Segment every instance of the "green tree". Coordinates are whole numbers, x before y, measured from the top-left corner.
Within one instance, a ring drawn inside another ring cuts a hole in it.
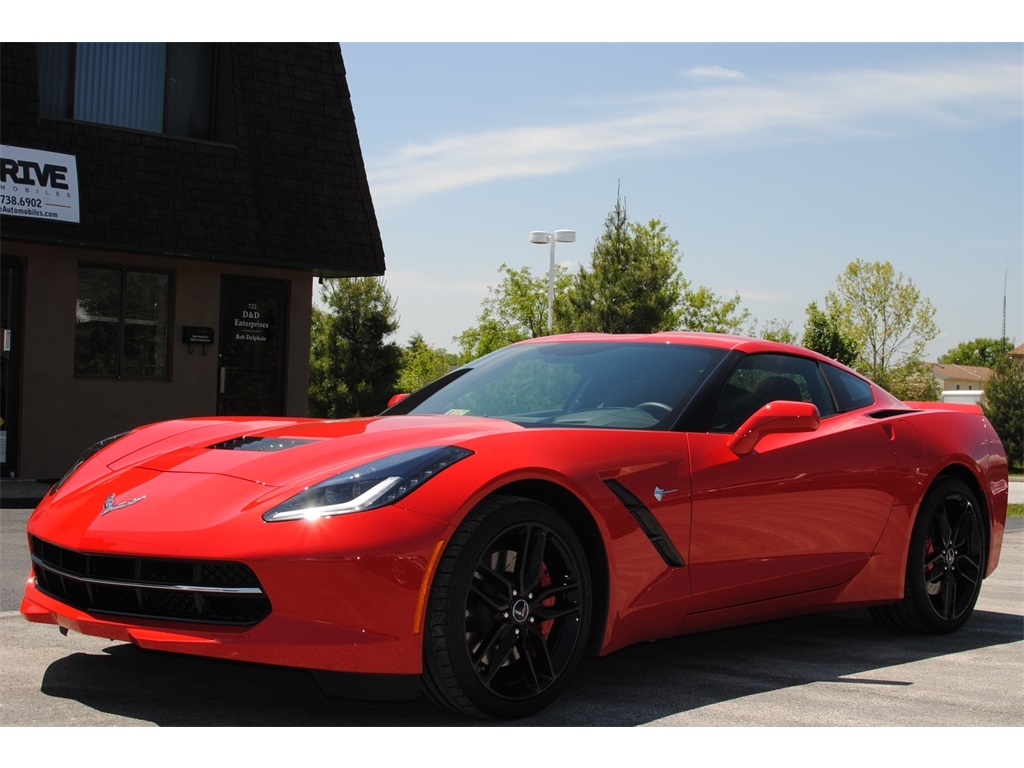
[[[1024,470],[1024,363],[1018,360],[1003,366],[989,379],[985,386],[982,406],[986,415],[1002,442],[1012,470],[1019,472]]]
[[[752,322],[749,311],[740,307],[741,299],[738,293],[731,299],[723,299],[704,285],[693,289],[689,282],[684,282],[683,294],[679,309],[679,321],[678,328],[685,331],[715,333],[735,334],[743,332]]]
[[[489,286],[489,293],[482,303],[481,312],[477,319],[477,325],[463,331],[455,340],[459,346],[459,362],[468,362],[514,342],[547,334],[547,312],[549,296],[549,276],[534,276],[528,266],[516,270],[503,263],[499,268],[502,279],[498,286]],[[563,267],[555,266],[556,293],[564,291],[570,279]]]
[[[1014,344],[1006,339],[983,338],[979,337],[971,341],[963,342],[938,358],[938,363],[988,367],[996,371],[1004,368],[1010,361],[1009,353],[1013,350]]]
[[[936,378],[930,365],[918,360],[909,360],[888,372],[888,378],[885,385],[889,392],[898,398],[905,401],[938,401],[941,397],[940,383]]]
[[[605,230],[592,251],[590,268],[583,267],[574,275],[568,288],[555,300],[556,329],[565,332],[647,333],[677,328],[680,320],[679,306],[685,285],[678,268],[678,243],[668,235],[666,225],[654,218],[645,225],[630,223],[623,201],[620,196],[605,222]]]
[[[791,328],[791,323],[774,318],[764,324],[758,334],[759,337],[766,340],[789,344],[798,344],[799,340]]]
[[[426,343],[421,334],[415,333],[403,351],[401,372],[398,384],[399,391],[406,393],[414,392],[445,374],[456,365],[456,358],[444,349],[433,347]]]
[[[896,272],[890,262],[869,262],[859,259],[850,263],[837,279],[837,288],[825,297],[826,312],[839,320],[842,332],[855,340],[859,350],[856,367],[883,387],[891,389],[898,388],[900,375],[910,371],[908,364],[921,360],[926,344],[939,334],[934,320],[935,308],[910,279]]]
[[[853,366],[857,361],[859,349],[856,340],[844,331],[840,319],[835,316],[820,309],[816,302],[811,302],[806,309],[807,319],[805,324],[802,345],[807,348],[825,355],[847,366]]]
[[[335,418],[375,414],[384,409],[389,399],[397,390],[402,353],[400,345],[386,340],[399,328],[395,305],[381,278],[366,277],[329,279],[321,290],[321,298],[327,309],[313,307],[311,343],[309,411],[312,416]]]

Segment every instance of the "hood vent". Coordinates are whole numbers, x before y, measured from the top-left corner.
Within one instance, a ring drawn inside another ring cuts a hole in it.
[[[215,450],[233,450],[263,452],[276,452],[289,449],[317,441],[312,439],[259,437],[253,436],[244,436],[216,444],[208,447]]]

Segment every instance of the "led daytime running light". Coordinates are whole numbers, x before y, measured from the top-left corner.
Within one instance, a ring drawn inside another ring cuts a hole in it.
[[[361,466],[312,486],[265,513],[262,518],[268,522],[314,519],[365,511],[395,503],[451,465],[472,454],[469,450],[453,446],[410,450]]]

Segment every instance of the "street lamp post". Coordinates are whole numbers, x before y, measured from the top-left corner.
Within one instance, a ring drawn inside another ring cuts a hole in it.
[[[555,252],[556,242],[563,242],[570,243],[575,241],[576,235],[575,231],[562,229],[553,232],[541,231],[530,231],[530,242],[536,244],[550,244],[549,287],[548,310],[548,333],[553,332],[553,311],[555,276]]]

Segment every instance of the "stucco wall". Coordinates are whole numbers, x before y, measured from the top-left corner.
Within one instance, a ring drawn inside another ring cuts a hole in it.
[[[285,394],[285,415],[307,415],[312,276],[307,272],[250,267],[78,249],[5,243],[4,257],[22,256],[25,269],[25,301],[19,476],[31,478],[58,478],[86,447],[104,437],[144,423],[172,418],[210,415],[216,413],[218,369],[217,344],[212,345],[205,357],[197,346],[191,356],[181,338],[181,325],[209,326],[219,334],[220,276],[237,275],[287,281],[290,285]],[[82,262],[172,270],[173,276],[170,359],[170,377],[167,381],[123,380],[73,376],[77,267]]]

